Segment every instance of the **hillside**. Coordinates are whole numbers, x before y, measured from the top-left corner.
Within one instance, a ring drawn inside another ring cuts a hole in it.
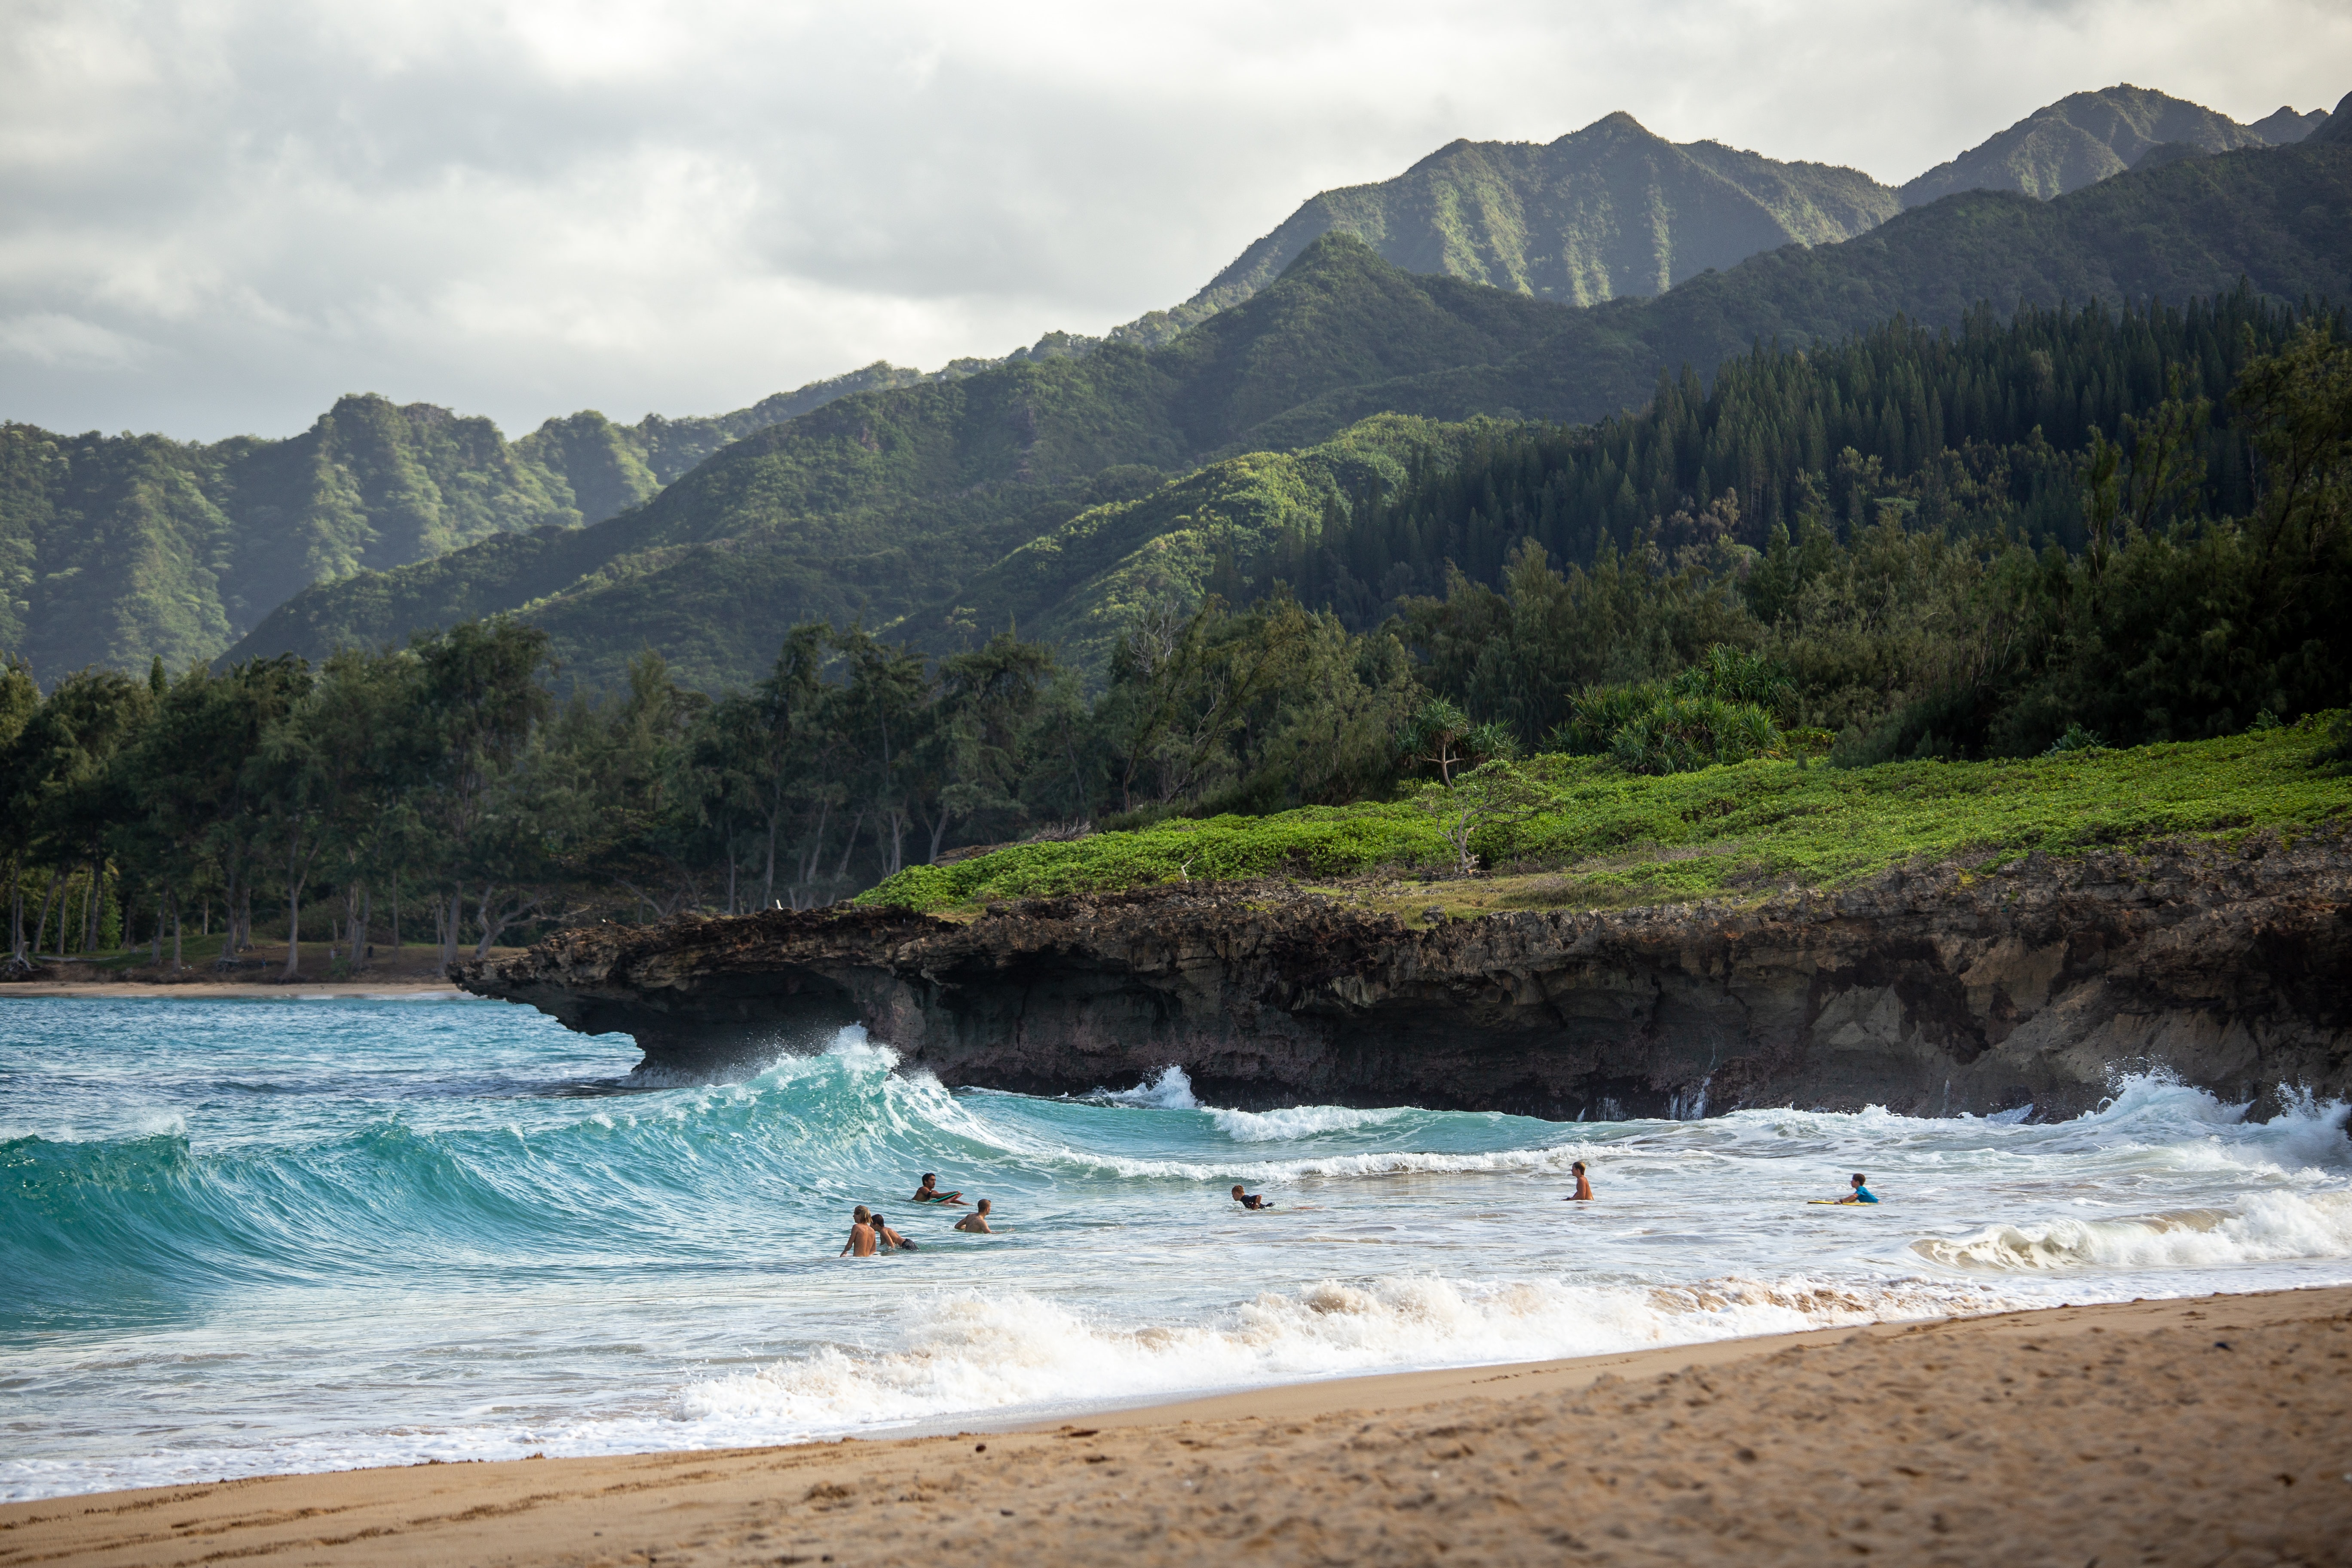
[[[1192,321],[1240,301],[1273,281],[1314,239],[1329,231],[1351,234],[1404,270],[1447,275],[1574,305],[1663,291],[1687,278],[1790,243],[1814,245],[1849,238],[1901,210],[1894,191],[1855,170],[1809,163],[1784,163],[1706,141],[1678,147],[1620,111],[1547,144],[1455,141],[1391,180],[1318,194],[1216,276],[1171,318]]]
[[[1200,508],[1221,519],[1289,515],[1292,500],[1208,499],[1241,470],[1198,477],[1168,497],[1081,523],[1089,509],[1140,501],[1173,477],[1252,451],[1301,452],[1384,412],[1449,423],[1489,414],[1584,423],[1645,401],[1664,369],[1714,366],[1760,341],[1839,340],[1901,315],[1930,326],[1957,324],[1975,304],[2212,296],[2241,281],[2273,298],[2343,297],[2352,287],[2352,243],[2337,216],[2352,207],[2352,153],[2315,137],[2304,146],[2233,152],[2121,176],[2048,203],[1989,191],[1948,197],[1841,245],[1784,248],[1691,280],[1658,298],[1571,310],[1507,291],[1402,272],[1347,235],[1328,235],[1303,252],[1276,285],[1154,351],[1111,345],[1090,356],[1008,363],[952,382],[858,395],[736,444],[646,506],[593,528],[497,540],[425,565],[319,586],[284,606],[235,650],[236,656],[381,641],[500,608],[520,611],[549,629],[574,678],[609,682],[628,656],[650,645],[702,684],[744,679],[762,666],[784,627],[809,616],[863,617],[935,652],[956,649],[1015,620],[1097,645],[1102,616],[1127,593],[1098,573],[1151,574],[1180,598],[1198,592],[1210,553]],[[1295,479],[1281,465],[1257,465],[1272,496]],[[1141,557],[1163,524],[1172,544]]]
[[[61,435],[26,425],[0,424],[0,649],[26,656],[45,680],[92,664],[141,672],[154,655],[174,668],[218,655],[272,609],[310,584],[424,561],[499,536],[596,522],[639,504],[731,440],[856,392],[937,379],[879,363],[716,417],[667,418],[656,415],[624,426],[592,410],[553,419],[510,443],[489,420],[370,395],[346,395],[301,435],[280,440],[238,437],[205,445],[152,436]]]
[[[2241,125],[2219,112],[2149,89],[2122,84],[2106,89],[2073,94],[2032,114],[1987,141],[1902,185],[1899,197],[1906,207],[1924,205],[1956,192],[1977,189],[2013,191],[2045,200],[2083,188],[2135,166],[2144,153],[2160,143],[2185,143],[2213,153],[2299,140],[2312,126],[2289,135],[2284,109],[2266,121],[2277,133]]]
[[[1214,458],[1261,447],[1260,427],[1339,389],[1500,361],[1556,331],[1571,311],[1513,293],[1400,271],[1346,237],[1334,237],[1304,254],[1277,285],[1155,351],[1110,344],[1087,356],[1013,361],[960,379],[854,396],[737,443],[645,506],[577,534],[544,529],[394,572],[321,585],[280,606],[230,657],[289,649],[317,655],[342,641],[373,644],[500,608],[520,610],[550,630],[567,669],[583,679],[608,681],[640,647],[656,647],[690,679],[714,685],[763,667],[786,626],[814,616],[886,624],[931,603],[939,616],[916,632],[926,646],[952,647],[998,628],[957,624],[952,595],[996,562],[1094,506],[1136,498]]]

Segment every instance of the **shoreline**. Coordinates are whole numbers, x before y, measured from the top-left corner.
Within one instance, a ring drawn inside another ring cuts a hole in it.
[[[299,980],[278,983],[195,981],[147,982],[24,981],[0,984],[0,1000],[41,998],[110,999],[249,1000],[397,999],[425,996],[467,999],[467,994],[448,980],[392,980],[322,982]]]
[[[423,1465],[84,1494],[0,1506],[0,1563],[170,1564],[236,1557],[350,1566],[428,1562],[740,1563],[792,1562],[1185,1563],[1461,1560],[1801,1563],[1875,1550],[1937,1563],[2112,1560],[2326,1562],[2352,1525],[2339,1437],[2352,1414],[2352,1285],[1856,1326],[1546,1362],[1352,1377],[1233,1393],[991,1429],[983,1418],[947,1435],[856,1438],[756,1448]]]

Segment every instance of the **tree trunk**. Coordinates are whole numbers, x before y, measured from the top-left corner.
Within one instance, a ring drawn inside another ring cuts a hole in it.
[[[157,917],[152,934],[151,964],[160,966],[162,960],[162,942],[163,929],[165,898],[159,896],[157,907]]]
[[[772,811],[767,818],[765,865],[761,907],[763,910],[776,907],[773,887],[775,879],[776,849],[780,812]]]
[[[44,895],[31,952],[34,960],[37,961],[39,950],[47,937],[47,925],[52,901],[57,899],[60,890],[58,878],[53,871],[45,880]],[[59,915],[62,931],[64,914],[60,907]]]
[[[288,949],[283,978],[292,981],[299,973],[299,908],[304,878],[298,874],[296,851],[289,845],[288,868],[288,900],[289,926],[288,939]]]
[[[172,968],[176,972],[183,968],[183,922],[180,904],[175,890],[172,896],[173,953]]]
[[[733,837],[730,833],[725,839],[725,852],[727,862],[726,913],[730,916],[738,912],[736,908],[737,895],[737,864],[733,850]]]
[[[23,922],[22,856],[12,856],[10,863],[10,937],[12,963],[20,966],[25,963],[25,946]]]
[[[394,870],[391,888],[392,900],[391,943],[396,955],[401,943],[399,890],[400,883],[398,870]]]

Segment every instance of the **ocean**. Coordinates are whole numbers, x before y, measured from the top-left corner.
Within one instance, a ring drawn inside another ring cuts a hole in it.
[[[2066,1121],[1752,1110],[1696,1120],[1570,1123],[1399,1107],[1244,1112],[1199,1103],[1177,1068],[1140,1089],[1061,1100],[940,1088],[856,1030],[732,1083],[641,1081],[627,1038],[579,1037],[525,1009],[470,999],[6,1002],[0,1019],[0,1499],[381,1464],[708,1447],[1050,1419],[1108,1405],[1366,1373],[1530,1360],[1818,1327],[2041,1305],[2352,1282],[2352,1157],[2343,1105],[2300,1099],[2267,1124],[2177,1082],[2119,1075],[2103,1109]],[[956,1235],[950,1214],[907,1201],[923,1172],[994,1205],[1003,1235]],[[877,1205],[920,1250],[866,1261],[837,1258],[855,1204]],[[1822,1207],[1865,1171],[1881,1205]],[[1576,1159],[1588,1161],[1598,1201],[1564,1203]],[[1225,1194],[1239,1181],[1279,1206],[1245,1215]]]

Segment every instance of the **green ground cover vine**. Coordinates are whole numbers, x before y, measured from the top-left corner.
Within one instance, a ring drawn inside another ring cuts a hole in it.
[[[1548,810],[1482,831],[1473,845],[1490,867],[1552,873],[1504,903],[1673,901],[1786,887],[1827,888],[1897,865],[1968,857],[2006,861],[2035,851],[2062,855],[2166,839],[2309,828],[2352,816],[2352,779],[2317,764],[2329,742],[2326,717],[2206,742],[2069,752],[2030,760],[1971,763],[1916,762],[1846,770],[1762,760],[1659,777],[1632,776],[1598,759],[1540,757],[1528,766],[1551,795]],[[1391,868],[1433,878],[1446,875],[1455,855],[1435,820],[1408,801],[1171,822],[1072,841],[1014,845],[950,865],[909,867],[857,900],[933,911],[1010,899],[1268,876],[1339,878]]]

